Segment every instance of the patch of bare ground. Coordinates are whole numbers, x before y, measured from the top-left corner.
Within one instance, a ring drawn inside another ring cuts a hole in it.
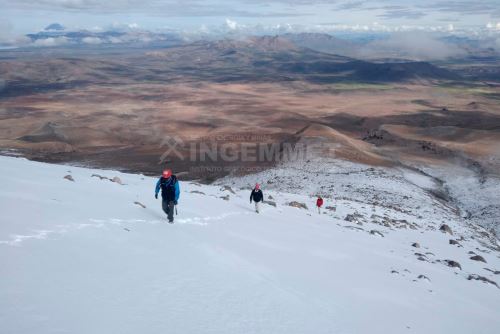
[[[377,74],[383,76],[378,65],[351,61],[346,58],[299,49],[278,38],[259,38],[246,41],[202,42],[170,49],[138,51],[110,55],[81,51],[82,55],[57,54],[43,51],[19,54],[0,62],[0,72],[6,84],[0,95],[0,149],[17,149],[29,157],[42,160],[80,162],[155,173],[163,165],[158,163],[167,149],[165,142],[167,136],[181,138],[184,144],[212,142],[243,143],[249,135],[255,137],[248,142],[283,143],[320,143],[326,148],[322,154],[372,165],[395,165],[405,156],[435,162],[463,155],[482,165],[486,158],[497,154],[499,105],[492,97],[499,93],[500,87],[477,84],[473,86],[442,85],[435,79],[392,82],[376,81],[364,76]],[[217,169],[217,176],[226,174],[220,168],[239,166],[264,168],[273,164],[269,162],[230,162],[217,160],[204,166]],[[187,171],[200,166],[199,162],[182,161],[173,155],[162,162]],[[433,70],[427,74],[448,74],[430,65],[420,64],[405,64],[404,71]],[[341,74],[354,65],[353,78],[343,78]],[[189,154],[191,150],[181,147],[181,152]],[[200,172],[187,177],[200,177]]]

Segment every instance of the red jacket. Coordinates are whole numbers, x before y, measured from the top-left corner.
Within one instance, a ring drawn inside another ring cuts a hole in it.
[[[317,207],[321,207],[323,204],[323,200],[322,198],[318,198],[316,203]]]

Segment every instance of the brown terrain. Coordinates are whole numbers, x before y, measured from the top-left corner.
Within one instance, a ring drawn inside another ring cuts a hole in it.
[[[0,149],[10,153],[15,152],[36,160],[74,163],[155,174],[166,164],[190,178],[212,179],[227,174],[229,167],[269,167],[274,161],[229,161],[222,159],[202,162],[188,158],[193,145],[203,143],[224,143],[239,151],[241,143],[293,143],[315,140],[333,148],[326,153],[349,160],[374,165],[406,165],[412,162],[438,164],[449,161],[470,167],[480,175],[500,173],[500,84],[474,77],[449,63],[438,66],[420,62],[372,63],[301,48],[284,39],[266,37],[240,41],[201,42],[164,49],[53,49],[0,51]],[[185,159],[169,151],[171,136],[182,141],[174,144]]]

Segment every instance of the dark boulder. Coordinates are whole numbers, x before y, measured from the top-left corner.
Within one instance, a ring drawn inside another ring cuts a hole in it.
[[[302,209],[306,209],[306,210],[308,209],[306,205],[306,204],[295,201],[291,201],[293,202],[288,203],[289,206]]]
[[[482,262],[487,263],[487,262],[483,257],[479,255],[475,255],[475,256],[470,257],[471,260],[478,261]]]
[[[445,262],[449,267],[458,268],[461,270],[462,270],[462,268],[460,264],[456,261],[452,260],[445,260]]]
[[[419,279],[424,279],[430,282],[430,280],[427,276],[423,275],[419,275],[418,278]]]
[[[441,231],[444,233],[448,233],[452,235],[453,235],[453,233],[450,227],[446,224],[442,224],[439,229]]]
[[[468,280],[477,280],[494,285],[495,286],[498,288],[500,288],[497,283],[485,277],[479,275],[473,274],[472,274],[468,276]]]
[[[384,235],[379,231],[375,230],[371,230],[370,233],[370,234],[374,235],[378,235],[382,237],[384,237]]]

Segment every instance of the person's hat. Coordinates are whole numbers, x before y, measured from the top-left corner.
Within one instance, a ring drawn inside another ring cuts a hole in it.
[[[167,179],[171,177],[172,175],[172,171],[169,169],[165,170],[164,170],[162,174],[163,179],[164,178],[168,178]]]

